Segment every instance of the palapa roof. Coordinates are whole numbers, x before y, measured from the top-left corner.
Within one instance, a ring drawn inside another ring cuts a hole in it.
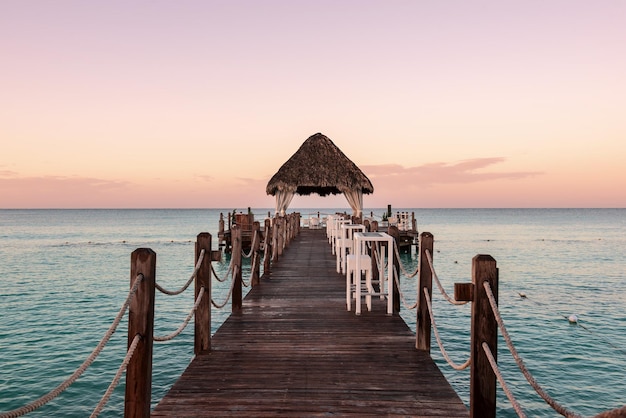
[[[324,196],[331,194],[339,194],[347,191],[360,190],[364,194],[373,193],[373,186],[371,182],[359,168],[327,137],[320,133],[316,133],[307,139],[300,147],[280,168],[267,184],[266,191],[268,195],[275,195],[277,191],[292,191],[300,195],[309,195],[314,193]]]

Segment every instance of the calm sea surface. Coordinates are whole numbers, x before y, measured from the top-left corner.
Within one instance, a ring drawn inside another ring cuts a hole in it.
[[[502,315],[519,353],[535,378],[552,397],[568,408],[587,417],[626,403],[626,209],[407,209],[415,214],[420,232],[427,231],[435,236],[434,264],[445,289],[452,294],[454,282],[471,282],[471,258],[477,254],[489,254],[496,258],[500,273],[499,302]],[[220,211],[226,215],[230,210],[0,210],[0,412],[22,406],[49,392],[69,376],[93,351],[123,304],[129,288],[130,253],[138,247],[151,247],[157,254],[157,281],[166,288],[176,289],[186,282],[193,269],[194,243],[198,232],[210,232],[216,238]],[[78,381],[56,399],[28,416],[88,417],[104,393],[125,355],[127,322],[123,322],[102,353]],[[189,363],[193,354],[193,324],[171,342],[155,343],[152,403],[157,403]],[[463,363],[469,355],[469,306],[452,307],[433,289],[435,315],[445,347],[455,362]],[[558,416],[535,394],[513,362],[504,342],[500,339],[498,358],[503,374],[518,401],[530,418]],[[165,335],[176,329],[194,304],[190,291],[174,297],[157,293],[155,335]],[[469,396],[469,370],[453,371],[443,359],[433,336],[432,356],[466,404]],[[123,415],[123,378],[101,416],[115,417]],[[516,416],[504,394],[498,388],[498,417]],[[415,303],[415,280],[404,277],[401,282],[408,305]],[[221,311],[213,310],[213,332],[231,311],[229,305]],[[402,316],[415,331],[415,312],[403,308]],[[402,255],[407,270],[413,270],[417,261],[414,255]],[[226,297],[227,286],[214,285],[214,299]],[[226,257],[214,265],[223,274],[229,261]],[[263,219],[268,209],[253,209],[257,219]],[[572,326],[566,318],[575,313],[580,323]],[[379,217],[385,209],[365,209]],[[299,209],[303,216],[315,210]],[[334,213],[336,209],[325,209],[321,212]]]

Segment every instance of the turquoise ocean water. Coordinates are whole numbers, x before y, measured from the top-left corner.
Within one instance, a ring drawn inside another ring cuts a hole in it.
[[[419,230],[431,232],[435,238],[434,265],[445,288],[452,294],[454,282],[471,282],[471,258],[477,254],[490,254],[496,259],[500,272],[499,300],[501,312],[511,336],[528,369],[549,394],[566,407],[587,417],[626,403],[626,209],[411,209],[395,208],[415,213]],[[129,287],[130,252],[139,247],[151,247],[157,254],[157,281],[166,288],[176,289],[186,282],[193,269],[194,244],[197,233],[210,231],[216,238],[220,211],[226,215],[233,208],[197,210],[0,210],[0,412],[20,407],[49,392],[69,376],[94,349],[110,325],[124,301]],[[125,355],[127,322],[123,322],[101,355],[77,382],[56,399],[28,416],[88,417],[104,393]],[[169,342],[154,344],[153,403],[157,403],[191,360],[193,353],[193,323],[179,337]],[[436,319],[447,351],[458,364],[469,356],[469,305],[454,308],[435,292],[433,298]],[[503,374],[524,411],[531,417],[558,417],[533,391],[512,361],[504,342],[500,339],[498,358]],[[176,329],[194,304],[190,291],[176,297],[157,293],[155,335],[165,335]],[[461,398],[467,403],[469,392],[469,370],[455,371],[445,363],[433,337],[432,355]],[[100,416],[115,417],[123,414],[123,380]],[[502,392],[498,388],[498,417],[517,416]],[[402,278],[402,288],[409,305],[415,301],[415,279]],[[231,310],[213,310],[214,331]],[[408,253],[401,260],[408,270],[413,270],[418,260]],[[403,318],[415,330],[415,312],[402,309]],[[214,285],[214,299],[225,297],[228,285]],[[225,272],[229,259],[214,264],[218,272]],[[267,215],[268,209],[252,209],[258,220]],[[571,325],[565,317],[576,313],[580,325]],[[385,209],[365,209],[379,217]],[[305,215],[318,209],[295,209]],[[337,209],[319,209],[323,213],[334,213]]]

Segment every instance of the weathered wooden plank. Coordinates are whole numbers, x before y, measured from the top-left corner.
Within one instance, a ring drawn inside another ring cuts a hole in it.
[[[325,416],[329,415],[382,416],[467,417],[468,411],[427,353],[415,348],[415,336],[400,317],[386,315],[386,302],[374,297],[372,313],[365,311],[359,316],[345,310],[345,277],[336,273],[335,263],[323,231],[303,229],[278,261],[272,265],[272,273],[247,294],[240,312],[232,314],[214,335],[210,352],[196,356],[180,378],[152,412],[152,417],[257,416]]]

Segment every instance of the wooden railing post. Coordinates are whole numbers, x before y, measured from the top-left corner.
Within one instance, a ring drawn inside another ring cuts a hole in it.
[[[392,286],[391,286],[393,294],[393,313],[400,313],[400,294],[399,289],[397,283],[401,282],[400,281],[400,261],[395,255],[394,249],[392,249],[393,259],[393,266],[388,266],[394,269],[394,274],[391,276],[394,277]],[[390,226],[388,229],[388,234],[393,237],[394,241],[395,248],[399,249],[400,239],[400,233],[398,227],[394,226]],[[396,282],[395,278],[397,277],[397,282]]]
[[[233,248],[231,256],[233,261],[233,278],[234,282],[232,294],[232,312],[240,311],[242,307],[242,241],[241,226],[234,224],[231,229],[232,248]]]
[[[295,236],[299,235],[300,231],[300,229],[301,215],[299,211],[296,215],[296,219],[294,223],[295,227],[295,231],[294,236]],[[320,221],[321,223],[319,216],[319,212],[318,215],[318,226]]]
[[[254,244],[251,249],[251,263],[252,267],[251,278],[251,285],[252,287],[256,286],[260,284],[260,254],[259,254],[261,238],[260,222],[255,221],[252,228],[253,244]]]
[[[472,261],[472,270],[473,296],[471,326],[471,355],[470,378],[470,417],[477,418],[496,418],[496,377],[481,344],[486,342],[497,362],[497,340],[498,326],[484,286],[484,282],[489,282],[496,301],[498,300],[498,271],[495,259],[489,255],[476,255]]]
[[[429,251],[432,257],[434,240],[432,233],[426,232],[420,233],[419,250],[420,250],[419,263],[418,293],[417,298],[418,300],[416,326],[416,348],[430,352],[431,344],[431,322],[425,295],[424,288],[426,288],[432,301],[432,272],[426,257],[426,251]]]
[[[202,287],[204,287],[204,294],[202,299],[195,312],[194,329],[194,353],[197,355],[203,352],[211,351],[211,308],[212,288],[211,273],[212,252],[211,247],[212,239],[211,234],[205,232],[198,234],[195,249],[195,265],[199,259],[201,251],[205,251],[202,264],[198,270],[195,280],[194,302],[196,300]]]
[[[264,261],[263,276],[269,276],[271,273],[272,244],[272,235],[271,219],[266,218],[264,222],[264,255],[265,253]]]
[[[129,348],[136,335],[140,335],[141,339],[127,367],[126,378],[124,417],[129,418],[141,418],[150,417],[152,368],[153,338],[156,266],[156,254],[153,250],[146,248],[138,248],[131,255],[130,283],[132,287],[139,274],[143,277],[129,306],[128,333],[128,346]]]
[[[279,246],[280,224],[280,218],[278,215],[273,218],[272,231],[272,262],[276,262],[278,260],[279,252]]]
[[[278,256],[282,256],[284,248],[285,242],[285,232],[286,226],[285,217],[277,217],[276,221],[277,245],[277,251],[276,251]]]
[[[285,231],[284,238],[284,243],[283,247],[285,248],[289,245],[291,238],[292,229],[292,225],[291,223],[293,218],[293,214],[289,214],[284,217],[284,222],[285,226],[284,231]]]

